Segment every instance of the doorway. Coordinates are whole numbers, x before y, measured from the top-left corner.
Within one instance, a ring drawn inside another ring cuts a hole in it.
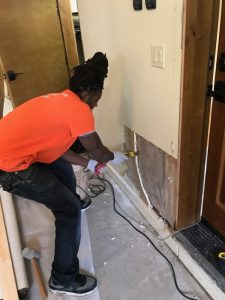
[[[78,57],[79,59],[79,63],[83,63],[84,61],[84,54],[82,41],[82,37],[80,25],[80,21],[78,9],[77,0],[71,0],[71,4],[72,14],[74,29],[77,46]]]
[[[218,50],[215,56],[215,80],[213,83],[213,92],[209,93],[211,97],[211,112],[209,129],[208,152],[204,197],[202,217],[220,234],[225,238],[225,164],[225,0],[221,1],[221,16],[218,39]]]
[[[202,209],[199,215],[201,220],[198,224],[183,230],[179,233],[175,235],[188,251],[205,270],[209,274],[214,278],[222,290],[225,291],[224,276],[225,278],[225,196],[225,105],[225,12],[225,0],[214,0],[214,19],[212,25],[212,30],[211,47],[209,55],[208,88],[208,94],[206,98],[205,108],[205,133],[203,139],[203,151],[205,170],[205,175],[204,188],[200,188],[199,196],[203,191],[202,204]],[[203,171],[201,176],[203,181]]]

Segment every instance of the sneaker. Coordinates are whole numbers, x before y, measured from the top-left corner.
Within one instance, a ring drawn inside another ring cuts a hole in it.
[[[89,208],[90,207],[92,203],[91,199],[86,197],[86,198],[80,200],[81,204],[81,210],[85,210]]]
[[[97,286],[97,279],[91,276],[87,275],[78,274],[77,279],[76,281],[75,281],[68,287],[63,286],[59,284],[54,283],[53,279],[51,277],[49,280],[49,288],[52,293],[57,294],[63,295],[80,296],[84,296],[89,294],[94,291]]]

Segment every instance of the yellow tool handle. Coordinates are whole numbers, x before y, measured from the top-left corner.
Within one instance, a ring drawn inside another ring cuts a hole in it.
[[[128,157],[134,157],[138,155],[138,152],[136,151],[130,151],[123,153]]]

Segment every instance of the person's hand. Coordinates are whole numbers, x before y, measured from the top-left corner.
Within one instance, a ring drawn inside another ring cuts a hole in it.
[[[87,166],[87,169],[93,173],[95,173],[95,167],[97,166],[98,162],[95,160],[90,159]]]
[[[106,163],[98,163],[96,167],[95,166],[95,171],[96,175],[102,174],[106,172],[107,166],[106,168]]]
[[[112,163],[117,165],[119,164],[128,159],[128,158],[124,153],[120,152],[113,152],[114,156],[114,159],[109,162],[113,162]]]
[[[99,163],[95,160],[91,160],[93,159],[89,160],[87,167],[87,169],[91,171],[93,173],[97,175],[105,173],[106,169],[106,163]]]

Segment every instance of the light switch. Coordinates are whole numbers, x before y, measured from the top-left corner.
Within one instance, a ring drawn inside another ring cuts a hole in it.
[[[152,45],[151,48],[151,62],[153,67],[161,68],[165,68],[165,45]]]

